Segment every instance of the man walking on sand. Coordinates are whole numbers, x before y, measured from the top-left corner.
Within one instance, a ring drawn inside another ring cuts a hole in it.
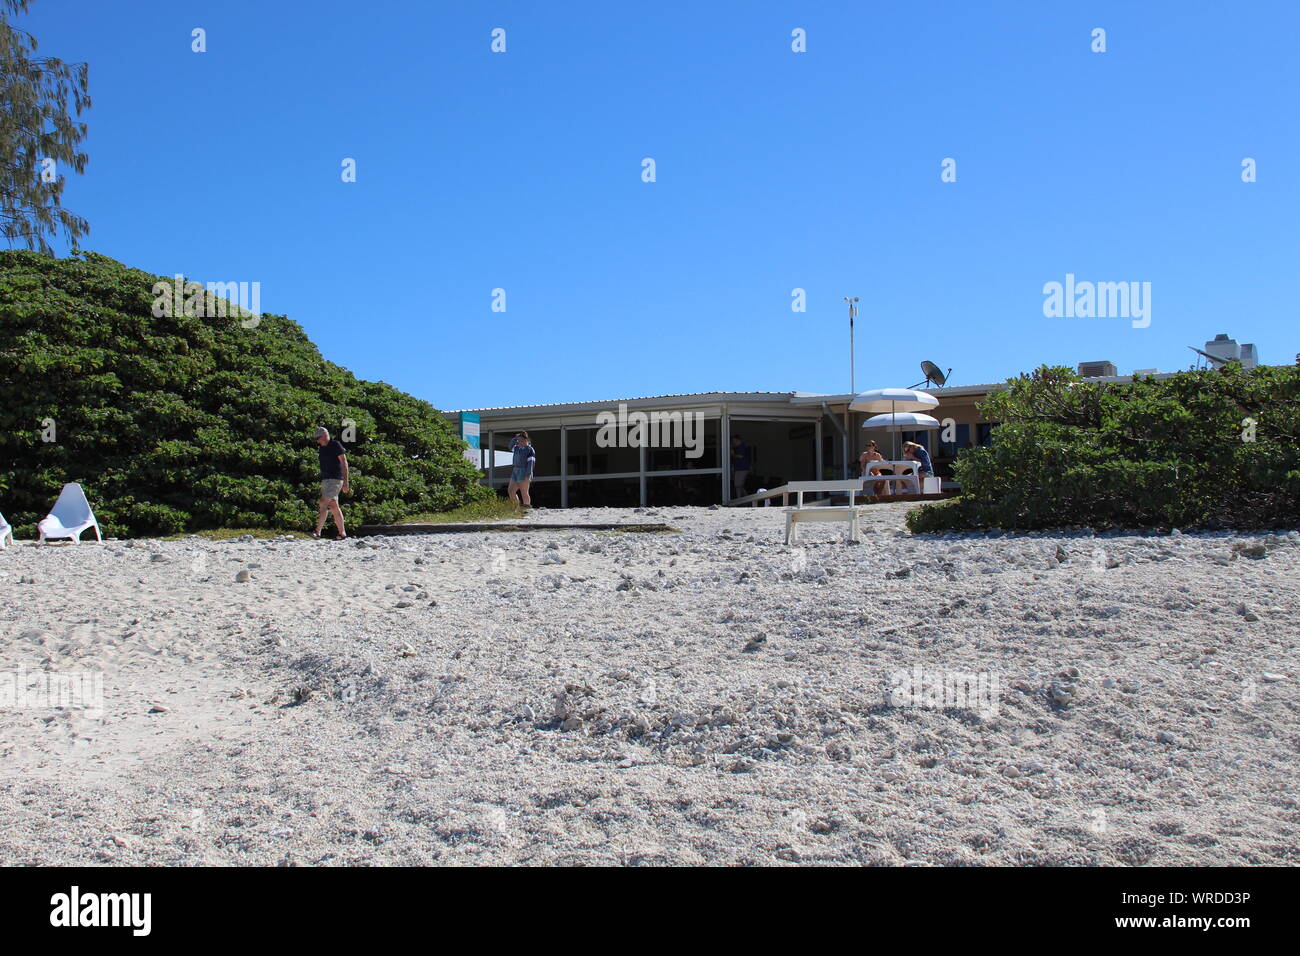
[[[337,440],[331,438],[327,429],[319,427],[316,431],[320,468],[321,486],[318,521],[311,537],[319,538],[329,515],[333,516],[339,540],[347,539],[344,520],[339,503],[339,493],[350,494],[349,467],[344,446]]]

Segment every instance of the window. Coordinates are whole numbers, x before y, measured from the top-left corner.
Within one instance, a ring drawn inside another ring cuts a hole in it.
[[[720,431],[719,419],[696,420],[693,412],[681,412],[681,426],[676,418],[666,418],[659,430],[660,444],[667,447],[647,447],[647,471],[658,471],[718,468],[718,442]],[[700,453],[695,457],[688,456],[687,451]]]
[[[940,432],[939,454],[948,458],[954,458],[971,443],[971,426],[966,424],[957,424],[954,429],[955,435],[955,440],[951,442],[942,441],[943,431]]]
[[[640,449],[633,447],[601,447],[596,440],[600,429],[592,428],[570,428],[566,430],[568,476],[632,473],[640,472]]]
[[[768,420],[746,419],[732,417],[730,428],[731,439],[739,438],[748,447],[750,464],[747,486],[754,490],[759,487],[774,488],[793,480],[816,480],[816,425],[813,421]],[[730,448],[727,448],[726,465],[729,475],[733,468]]]

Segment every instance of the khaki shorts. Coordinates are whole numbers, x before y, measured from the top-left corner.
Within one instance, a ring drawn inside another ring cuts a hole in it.
[[[321,483],[321,495],[322,499],[338,499],[343,485],[342,479],[324,479]]]

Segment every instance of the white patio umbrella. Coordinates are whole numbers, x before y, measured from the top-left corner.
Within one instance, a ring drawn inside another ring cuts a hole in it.
[[[891,425],[888,430],[895,433],[901,430],[915,430],[911,428],[895,428],[899,420],[898,413],[914,413],[937,407],[939,400],[928,393],[912,389],[898,388],[885,388],[866,391],[857,395],[849,405],[850,410],[866,412],[888,412]],[[864,423],[864,427],[882,428],[887,426],[867,424],[888,416],[878,415]],[[933,427],[938,427],[938,422],[926,414],[920,417],[935,423]],[[897,450],[895,441],[892,451],[896,458]]]
[[[937,429],[941,427],[941,422],[929,415],[913,412],[889,413],[874,416],[866,420],[863,424],[863,429],[879,429],[894,432]]]

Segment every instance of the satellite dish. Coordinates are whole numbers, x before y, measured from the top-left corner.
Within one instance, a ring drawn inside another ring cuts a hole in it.
[[[926,377],[926,382],[932,382],[938,386],[943,386],[948,376],[940,370],[934,363],[927,361],[922,361],[921,368]]]
[[[915,388],[924,383],[927,387],[932,384],[938,387],[944,386],[951,371],[950,367],[946,373],[940,370],[938,366],[929,361],[921,361],[921,369],[925,378],[923,383],[918,383],[910,387]]]

